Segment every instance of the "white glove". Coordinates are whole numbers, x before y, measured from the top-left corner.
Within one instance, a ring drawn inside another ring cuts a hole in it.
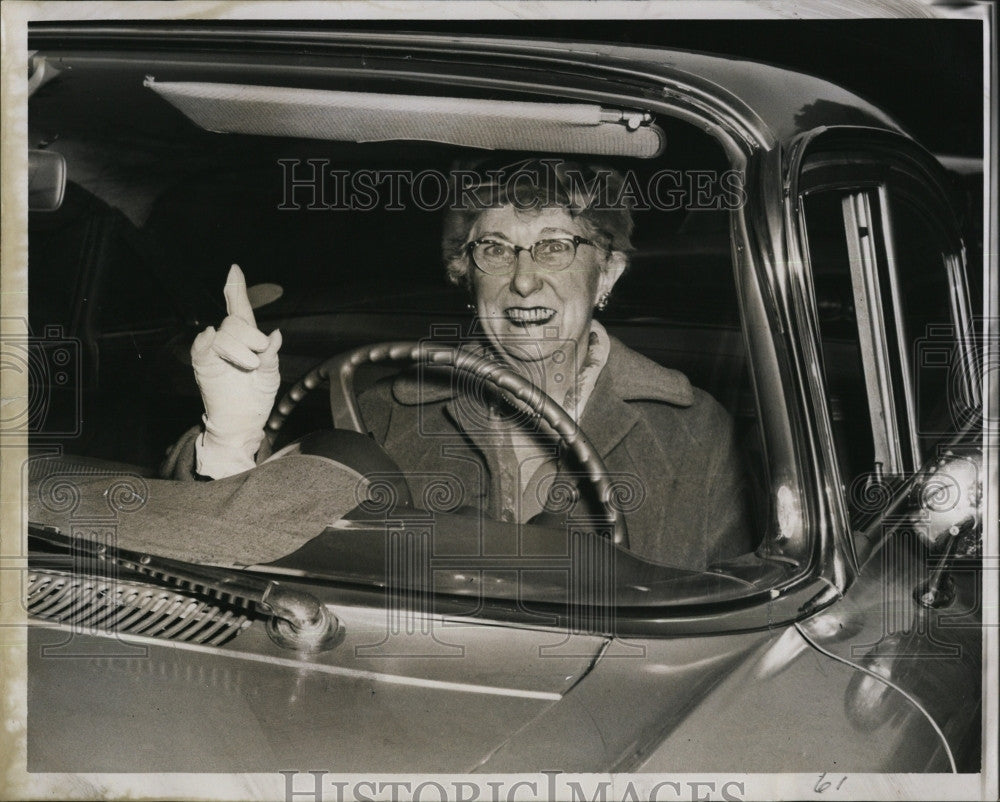
[[[203,420],[205,430],[196,440],[196,470],[198,474],[218,479],[248,470],[255,466],[254,457],[264,437],[264,427],[280,383],[278,353],[281,343],[281,331],[275,330],[268,336],[257,329],[242,270],[234,263],[229,273],[224,291],[228,313],[217,331],[210,326],[195,338],[191,350],[192,364],[205,409]]]

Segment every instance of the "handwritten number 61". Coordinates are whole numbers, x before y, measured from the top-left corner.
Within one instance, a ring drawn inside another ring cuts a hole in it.
[[[825,772],[819,776],[819,778],[814,788],[815,793],[822,793],[829,789],[833,785],[833,781],[824,779],[828,774]],[[846,774],[836,783],[835,790],[839,790],[847,779]]]

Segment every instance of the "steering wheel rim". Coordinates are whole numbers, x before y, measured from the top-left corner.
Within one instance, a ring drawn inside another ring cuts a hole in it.
[[[628,548],[627,526],[621,510],[613,502],[613,487],[603,460],[580,428],[558,403],[532,382],[473,347],[423,342],[401,341],[362,346],[329,358],[303,376],[277,403],[266,425],[268,435],[272,440],[305,395],[325,381],[329,381],[331,409],[334,427],[367,434],[354,391],[354,375],[357,368],[365,364],[403,363],[450,367],[507,394],[546,422],[573,453],[594,489],[611,529],[611,539],[617,545]]]

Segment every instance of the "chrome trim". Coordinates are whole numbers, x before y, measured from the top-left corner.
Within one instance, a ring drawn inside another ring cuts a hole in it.
[[[760,182],[766,192],[764,203],[771,204],[768,222],[770,230],[767,246],[772,256],[764,286],[771,294],[770,303],[774,309],[771,336],[775,349],[786,364],[779,377],[783,389],[788,431],[788,471],[801,504],[803,530],[810,535],[794,556],[800,564],[808,568],[810,580],[820,587],[831,584],[843,591],[852,575],[841,556],[842,549],[831,537],[829,503],[829,490],[824,484],[824,460],[829,459],[829,453],[816,429],[816,421],[809,408],[810,388],[818,379],[819,358],[811,330],[802,331],[802,321],[806,319],[803,306],[809,299],[803,288],[804,279],[800,252],[794,237],[795,226],[788,201],[790,189],[785,171],[785,153],[776,151],[770,155],[768,180]]]
[[[312,672],[393,684],[486,695],[553,701],[559,701],[563,695],[556,692],[528,690],[430,679],[350,668],[302,659],[287,658],[265,654],[213,647],[202,644],[173,640],[169,645],[170,650],[177,649],[250,662],[290,668],[300,672]],[[164,642],[156,638],[128,633],[108,633],[97,630],[86,634],[96,637],[119,639],[129,643],[164,646]],[[79,632],[66,625],[58,624],[50,628]]]
[[[892,299],[897,348],[902,376],[902,393],[906,416],[909,444],[911,450],[908,468],[916,468],[921,462],[917,431],[919,425],[916,415],[916,406],[914,396],[914,379],[903,312],[904,308],[899,286],[898,262],[896,258],[894,246],[895,230],[892,224],[892,212],[886,187],[882,184],[878,189],[883,241],[885,251],[890,293]]]
[[[896,408],[890,369],[891,359],[888,349],[889,338],[883,312],[879,264],[869,191],[863,190],[847,194],[842,201],[842,206],[861,356],[865,374],[874,379],[874,386],[866,381],[866,390],[875,448],[874,460],[891,473],[902,473],[904,466],[899,440],[898,422],[893,412]]]
[[[985,358],[985,354],[977,352],[979,348],[976,332],[969,314],[971,308],[966,277],[966,254],[964,246],[959,254],[942,254],[949,279],[951,315],[957,327],[956,340],[959,351],[957,355],[959,364],[963,366],[962,373],[963,377],[962,388],[966,395],[964,401],[970,409],[982,407],[982,391],[980,369],[976,360]]]
[[[849,513],[845,502],[844,487],[835,450],[835,440],[825,391],[814,396],[812,421],[817,430],[816,434],[821,452],[817,467],[819,480],[832,524],[832,533],[849,533],[851,529]],[[798,276],[803,294],[804,317],[809,336],[803,343],[803,350],[814,360],[817,369],[812,377],[815,384],[822,383],[822,338],[819,326],[819,316],[815,304],[815,290],[805,217],[805,210],[796,193],[788,201],[789,218],[794,214],[799,238],[796,242],[793,225],[789,225],[789,249],[797,255]],[[858,565],[853,549],[848,548],[843,566],[834,574],[841,579],[834,583],[842,592],[845,588],[849,578],[856,574]],[[847,545],[852,544],[852,539],[846,538]]]
[[[801,166],[806,154],[819,139],[829,140],[833,145],[842,145],[852,137],[863,139],[871,152],[889,151],[897,156],[899,165],[926,187],[929,197],[946,207],[941,167],[925,149],[904,135],[887,129],[850,125],[832,128],[821,127],[797,135],[790,142],[784,165],[784,202],[789,239],[789,270],[809,271],[808,261],[801,249],[804,229],[801,224],[800,189]],[[829,501],[834,535],[830,543],[837,553],[832,555],[830,566],[839,576],[835,583],[842,588],[849,586],[857,576],[862,559],[866,559],[872,552],[870,545],[860,547],[864,553],[860,554],[851,532],[841,474],[835,456],[830,414],[822,375],[806,374],[807,396],[814,414],[806,417],[819,428],[815,444],[823,464],[818,478]],[[803,316],[798,322],[799,339],[805,352],[817,358],[820,339],[818,317],[807,276],[799,275]],[[954,218],[940,220],[949,240],[956,243],[957,252],[961,244]]]
[[[799,535],[782,539],[770,538],[759,551],[774,559],[793,560],[804,569],[811,562],[813,550],[802,537],[812,531],[810,522],[817,519],[803,474],[805,458],[799,439],[803,426],[797,411],[801,406],[792,368],[790,375],[783,367],[783,362],[794,363],[797,344],[787,336],[791,318],[787,305],[787,270],[782,268],[787,262],[783,245],[785,233],[780,208],[773,201],[781,195],[781,160],[779,151],[758,154],[751,167],[759,173],[760,195],[748,199],[748,212],[738,217],[743,229],[734,233],[733,240],[743,245],[743,252],[738,254],[740,302],[751,366],[751,375],[759,407],[758,411],[766,449],[765,454],[770,472],[771,503],[774,508],[779,487],[789,487],[802,513]],[[772,512],[771,526],[776,526]]]

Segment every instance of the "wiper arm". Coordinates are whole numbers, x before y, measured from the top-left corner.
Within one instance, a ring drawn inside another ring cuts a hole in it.
[[[188,587],[195,592],[254,603],[270,612],[273,617],[268,623],[268,634],[280,645],[300,651],[313,652],[330,648],[337,639],[339,624],[337,617],[316,598],[307,592],[291,589],[278,582],[246,574],[241,571],[214,566],[200,566],[169,558],[110,546],[82,538],[66,536],[58,528],[29,521],[28,528],[29,538],[102,562],[155,578]]]

